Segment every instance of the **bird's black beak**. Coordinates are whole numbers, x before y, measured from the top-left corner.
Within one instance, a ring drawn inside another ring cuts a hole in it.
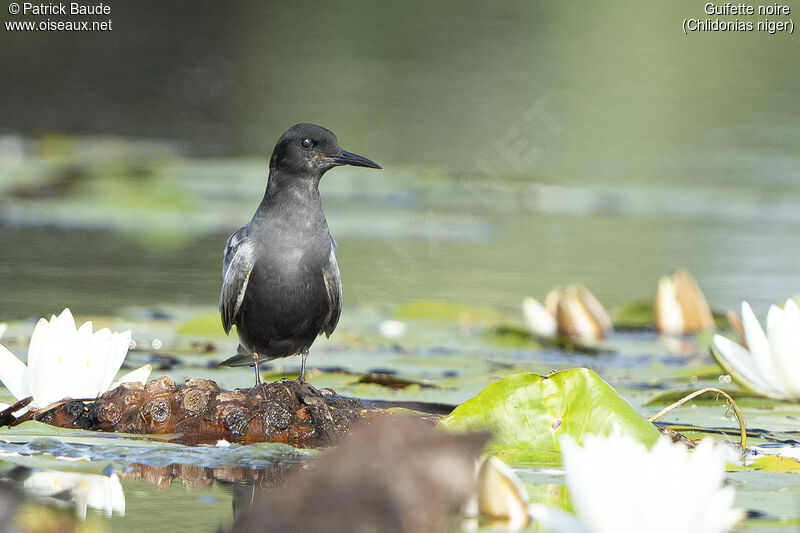
[[[342,150],[340,154],[331,157],[331,159],[335,165],[349,165],[365,167],[377,169],[382,169],[381,166],[371,160],[359,155],[343,150]]]

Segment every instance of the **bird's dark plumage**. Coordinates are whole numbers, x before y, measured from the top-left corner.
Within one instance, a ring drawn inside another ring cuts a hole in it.
[[[226,334],[236,325],[240,343],[239,354],[222,363],[234,366],[255,363],[258,381],[258,358],[272,359],[301,353],[303,357],[300,379],[304,379],[305,359],[309,348],[319,334],[330,335],[336,327],[341,313],[342,299],[341,281],[336,256],[336,242],[330,234],[322,206],[318,187],[322,175],[333,167],[346,164],[375,168],[382,168],[368,159],[342,150],[334,134],[325,128],[311,124],[297,124],[282,134],[271,156],[268,183],[264,198],[249,223],[231,235],[224,248],[223,281],[220,297],[220,312]]]

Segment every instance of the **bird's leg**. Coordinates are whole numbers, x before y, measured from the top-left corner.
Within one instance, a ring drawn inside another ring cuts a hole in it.
[[[301,368],[300,373],[298,380],[301,383],[306,383],[305,377],[306,361],[309,352],[307,348],[303,348],[300,353],[302,358]]]
[[[261,380],[259,370],[259,356],[257,352],[253,350],[253,359],[255,370],[256,382],[256,386],[260,386],[261,384]]]

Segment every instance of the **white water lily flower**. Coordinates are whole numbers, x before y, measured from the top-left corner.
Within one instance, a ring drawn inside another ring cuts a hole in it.
[[[775,305],[770,307],[767,318],[767,332],[765,333],[747,302],[742,303],[742,327],[747,348],[720,335],[714,335],[712,353],[723,368],[746,387],[767,396],[779,399],[800,400],[800,310],[794,300],[788,299],[783,309]]]
[[[18,400],[33,395],[32,407],[42,408],[65,398],[95,398],[109,389],[127,353],[131,336],[130,331],[112,333],[107,327],[93,332],[91,322],[86,322],[78,328],[68,307],[58,316],[52,316],[50,320],[40,319],[33,332],[29,346],[27,366],[6,348],[0,344],[0,380]],[[150,364],[140,368],[121,377],[117,383],[125,381],[136,381],[145,382],[150,373]]]
[[[503,522],[505,527],[510,531],[520,531],[530,523],[530,517],[528,511],[528,497],[523,485],[511,468],[500,459],[494,456],[485,456],[478,462],[477,477],[477,488],[475,501],[471,502],[473,509],[473,514],[479,514],[483,517]]]
[[[653,307],[654,325],[658,332],[674,335],[693,333],[714,329],[713,315],[702,292],[693,276],[688,271],[680,270],[671,276],[665,276],[659,279],[658,287]]]
[[[606,310],[593,294],[587,289],[581,285],[570,285],[563,289],[555,288],[549,292],[543,305],[533,298],[524,298],[523,303],[523,316],[526,326],[533,334],[543,336],[551,336],[557,333],[563,335],[584,340],[598,340],[604,338],[606,333],[613,329],[613,324]]]
[[[116,474],[109,476],[51,471],[42,471],[33,474],[24,481],[24,488],[40,496],[54,496],[68,491],[75,505],[76,515],[83,520],[86,516],[87,507],[100,510],[110,517],[114,511],[121,516],[125,516],[125,496],[120,482]]]
[[[613,329],[612,320],[603,306],[595,296],[586,288],[581,285],[570,285],[562,291],[555,289],[555,293],[558,297],[554,312],[559,332],[569,336],[587,340],[596,340],[603,339],[606,333]],[[545,300],[545,304],[550,309],[549,302],[556,297],[548,295]]]
[[[557,332],[557,326],[555,318],[538,300],[527,296],[523,301],[522,307],[524,323],[532,334],[548,337],[555,335]]]
[[[708,440],[701,442],[690,454],[686,446],[663,437],[649,450],[640,442],[624,437],[606,438],[587,435],[581,448],[570,437],[565,436],[560,441],[570,496],[583,530],[592,533],[673,533],[722,533],[730,530],[743,515],[741,510],[733,508],[735,492],[732,487],[723,487],[726,452]],[[667,520],[663,515],[664,508],[670,510]]]

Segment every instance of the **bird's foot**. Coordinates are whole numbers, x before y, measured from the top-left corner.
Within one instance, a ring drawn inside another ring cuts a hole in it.
[[[298,378],[292,381],[302,388],[307,388],[312,393],[316,395],[321,395],[320,390],[315,387],[309,382],[303,378],[298,377]]]

